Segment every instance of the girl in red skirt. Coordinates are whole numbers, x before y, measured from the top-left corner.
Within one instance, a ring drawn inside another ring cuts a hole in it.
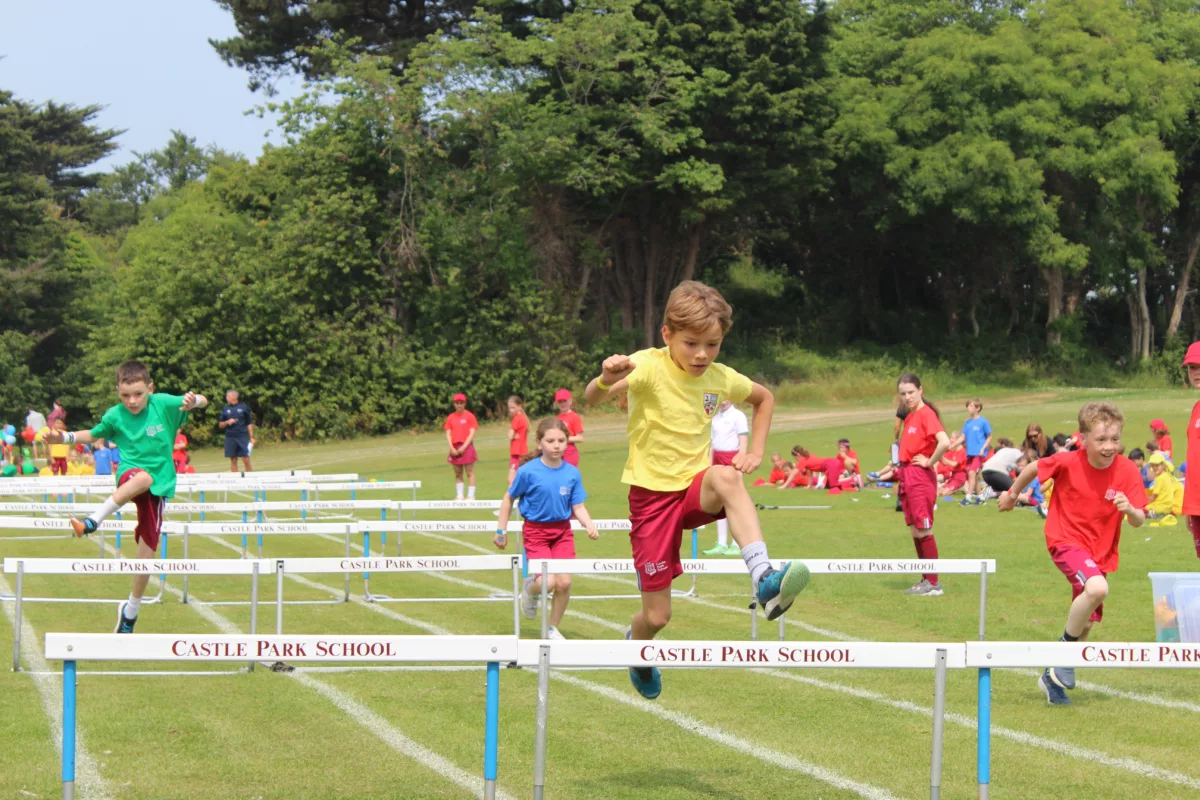
[[[478,458],[473,442],[479,426],[474,414],[466,410],[467,399],[464,393],[456,393],[452,400],[455,411],[448,416],[444,425],[449,449],[448,461],[454,469],[457,501],[464,500],[464,470],[469,484],[468,499],[475,499],[476,489],[474,466]]]

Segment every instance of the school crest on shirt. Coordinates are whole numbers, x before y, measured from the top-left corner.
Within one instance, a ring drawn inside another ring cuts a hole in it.
[[[719,394],[714,392],[705,392],[703,396],[703,406],[706,416],[713,416],[719,405]]]

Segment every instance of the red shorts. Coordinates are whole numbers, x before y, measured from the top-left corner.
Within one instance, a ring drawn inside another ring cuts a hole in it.
[[[50,466],[53,475],[66,475],[68,470],[68,463],[66,458],[55,458],[51,460]]]
[[[906,525],[922,530],[927,530],[933,527],[934,509],[937,499],[937,480],[935,471],[910,464],[900,466],[898,492],[901,502]]]
[[[951,474],[943,485],[943,491],[948,494],[952,494],[964,486],[967,480],[967,475],[965,471],[959,471]]]
[[[738,450],[730,451],[720,451],[712,450],[712,465],[732,466],[734,457],[738,454]]]
[[[700,508],[700,493],[705,471],[694,477],[689,487],[676,491],[656,491],[636,486],[630,486],[629,498],[631,528],[630,535],[634,563],[640,590],[646,592],[658,591],[669,588],[674,578],[683,573],[680,557],[683,531],[726,518],[724,509],[712,516]]]
[[[965,470],[979,473],[982,469],[985,458],[982,454],[975,456],[968,456],[965,463]]]
[[[148,491],[134,497],[132,501],[137,509],[138,515],[135,531],[135,542],[144,542],[153,550],[158,550],[161,531],[165,513],[165,498],[154,496]],[[134,468],[122,474],[118,482],[118,486],[122,486],[135,475],[144,472],[140,469]]]
[[[522,531],[523,545],[531,574],[539,571],[540,567],[534,564],[534,560],[575,558],[574,536],[569,520],[558,522],[540,523],[527,520],[523,524]]]
[[[521,463],[523,456],[521,455],[510,455],[510,469],[515,469],[519,467]]]
[[[580,459],[580,455],[577,447],[573,444],[568,444],[566,449],[563,454],[563,460],[572,465],[578,467]]]
[[[1105,573],[1101,571],[1090,555],[1080,547],[1050,547],[1050,553],[1054,563],[1067,578],[1072,587],[1072,602],[1084,591],[1084,585],[1087,579],[1097,576],[1105,577]],[[1102,621],[1103,614],[1103,603],[1091,615],[1090,620],[1094,622]]]
[[[843,463],[840,458],[828,458],[823,461],[823,471],[826,477],[826,488],[830,489],[838,487],[843,469]]]
[[[477,453],[473,444],[470,444],[461,455],[457,456],[450,454],[447,460],[451,465],[460,466],[477,463],[478,459]],[[462,443],[455,443],[454,447],[458,448]]]

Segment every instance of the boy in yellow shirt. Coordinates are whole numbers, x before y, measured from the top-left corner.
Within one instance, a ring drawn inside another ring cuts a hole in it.
[[[1148,519],[1153,520],[1152,526],[1171,526],[1177,524],[1177,515],[1182,514],[1184,487],[1174,475],[1174,465],[1160,452],[1155,452],[1146,460],[1147,472],[1154,479],[1147,493],[1148,503],[1146,507]]]
[[[50,466],[52,475],[68,475],[68,456],[70,448],[66,443],[52,443],[49,445],[50,455]],[[56,430],[61,431],[65,430],[65,422],[61,419],[55,420]]]
[[[675,288],[668,300],[661,332],[667,347],[647,349],[630,355],[614,355],[604,360],[601,375],[590,382],[584,397],[593,404],[627,393],[629,453],[621,481],[630,485],[629,498],[633,558],[642,598],[642,610],[634,615],[626,639],[651,640],[668,624],[671,614],[671,582],[682,573],[680,550],[683,530],[728,518],[732,533],[756,587],[757,600],[772,621],[787,610],[809,581],[809,571],[803,564],[790,562],[779,571],[771,568],[753,500],[744,486],[743,475],[753,472],[762,460],[774,405],[771,391],[715,361],[732,322],[732,309],[718,291],[696,281],[685,281]],[[755,408],[748,451],[734,457],[732,466],[710,466],[711,419],[724,400],[749,403]],[[630,668],[630,680],[643,698],[654,699],[661,693],[661,677],[658,668]]]

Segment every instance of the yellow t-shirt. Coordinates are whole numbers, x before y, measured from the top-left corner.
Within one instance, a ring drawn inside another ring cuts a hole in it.
[[[67,467],[67,476],[77,476],[83,474],[81,470],[81,464],[77,461],[69,461]]]
[[[751,380],[720,363],[712,363],[701,377],[692,376],[674,364],[666,347],[639,351],[630,357],[637,366],[628,376],[628,421],[629,453],[622,477],[624,483],[656,491],[677,491],[687,488],[695,476],[710,466],[711,420],[723,400],[744,401],[752,390]]]
[[[50,444],[50,458],[67,458],[69,453],[70,445],[64,443],[62,444]]]
[[[1155,495],[1155,499],[1147,504],[1146,510],[1155,512],[1165,516],[1174,513],[1175,501],[1175,487],[1178,482],[1168,473],[1164,471],[1154,481],[1148,492]]]

